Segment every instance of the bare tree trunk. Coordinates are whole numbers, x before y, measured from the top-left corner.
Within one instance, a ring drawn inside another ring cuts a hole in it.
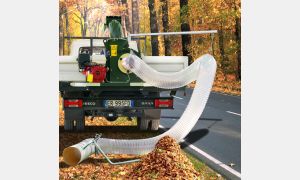
[[[131,25],[129,15],[129,10],[127,0],[122,0],[122,4],[125,5],[126,9],[127,10],[123,10],[125,11],[123,12],[125,16],[125,24],[127,32],[131,32],[132,30],[131,29]]]
[[[86,37],[87,29],[87,9],[85,6],[85,9],[83,19],[83,26],[82,37]]]
[[[63,32],[64,34],[63,30],[63,26],[62,19],[60,16],[59,25],[59,55],[63,55]]]
[[[63,55],[63,38],[64,34],[63,23],[63,15],[65,11],[65,4],[62,2],[60,2],[59,5],[59,55]]]
[[[160,0],[162,4],[162,16],[163,30],[164,32],[168,32],[169,31],[168,18],[168,1],[162,0]],[[165,52],[165,56],[171,56],[171,52],[169,36],[164,36],[164,40]]]
[[[66,32],[68,37],[70,37],[69,21],[69,17],[67,12],[65,15],[65,26]],[[67,44],[68,50],[68,54],[69,52],[71,42],[70,39],[68,39]]]
[[[95,30],[95,37],[98,37],[99,35],[99,28],[101,20],[99,18],[96,23]]]
[[[132,33],[139,33],[139,12],[138,1],[136,0],[132,0]]]
[[[220,30],[218,31],[219,35],[219,46],[221,57],[221,67],[223,72],[226,78],[227,70],[228,62],[228,58],[226,54],[225,53],[224,37],[223,25],[221,24]]]
[[[181,26],[181,31],[190,31],[190,26],[188,22],[188,16],[187,12],[184,11],[184,9],[188,9],[188,0],[180,0],[180,8]],[[183,56],[188,56],[188,64],[191,64],[192,62],[192,58],[189,53],[188,48],[188,47],[191,43],[191,36],[189,35],[182,35],[182,48]]]
[[[80,25],[81,29],[81,36],[84,37],[84,28],[82,23],[82,21]]]
[[[156,12],[154,6],[154,0],[149,0],[148,3],[148,5],[150,13],[150,27],[151,33],[155,33],[158,32],[158,28],[157,21]],[[151,36],[152,55],[153,56],[157,56],[159,55],[158,44],[158,36]]]
[[[125,11],[124,10],[120,11],[121,8],[123,3],[119,1],[118,6],[119,4],[119,10],[120,12],[119,13],[121,17],[121,24],[124,38],[125,37],[127,37],[126,21],[125,18],[126,14],[125,16]]]
[[[238,68],[237,66],[237,71],[236,75],[237,79],[241,80],[241,19],[237,17],[235,19],[235,31],[236,41],[238,45],[237,56],[237,62]],[[235,5],[235,9],[237,12],[237,8]]]
[[[139,20],[139,5],[138,0],[132,0],[132,14],[131,12],[132,20],[132,29],[131,33],[139,33],[139,25],[140,27]],[[140,49],[140,41],[137,41],[137,45]]]

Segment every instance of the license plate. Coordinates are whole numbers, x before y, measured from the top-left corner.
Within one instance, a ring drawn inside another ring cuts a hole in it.
[[[132,101],[130,100],[106,100],[105,103],[105,107],[132,107]]]

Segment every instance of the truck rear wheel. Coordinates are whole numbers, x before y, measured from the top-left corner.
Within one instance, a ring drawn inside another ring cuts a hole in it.
[[[72,131],[74,126],[74,121],[69,119],[65,119],[64,122],[64,130],[68,131]]]
[[[161,120],[151,120],[151,128],[149,128],[153,131],[157,131],[159,129],[160,121]]]
[[[141,131],[145,131],[148,130],[149,122],[149,120],[144,119],[146,118],[141,117],[140,116],[137,120],[138,129]]]
[[[76,120],[76,130],[79,131],[83,131],[85,128],[85,119],[83,115],[83,118]]]
[[[142,114],[142,117],[139,117],[137,123],[139,130],[144,131],[148,130],[153,131],[157,131],[159,128],[160,120],[161,110],[159,109],[146,109],[148,110],[144,110]]]
[[[65,109],[64,116],[65,114],[64,123],[64,130],[69,131],[75,130],[74,129],[74,123],[75,121],[76,125],[75,127],[77,131],[83,131],[85,127],[85,120],[84,111],[81,109],[71,109],[67,108],[69,109]]]

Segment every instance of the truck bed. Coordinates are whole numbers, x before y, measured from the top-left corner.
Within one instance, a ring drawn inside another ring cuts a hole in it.
[[[67,82],[72,86],[76,87],[83,86],[81,87],[92,86],[100,86],[100,83],[86,83],[86,77],[80,71],[79,73],[78,64],[75,57],[71,56],[60,56],[59,63],[59,81],[62,82]],[[150,66],[160,72],[177,72],[187,67],[188,65],[188,57],[184,56],[143,56],[142,59],[143,60]],[[93,61],[101,64],[105,64],[105,59],[104,55],[97,55],[99,56],[94,56],[92,57]],[[147,87],[149,85],[145,83],[130,83],[129,86]],[[118,86],[117,84],[113,85],[109,82],[110,86]],[[101,86],[106,86],[104,82]],[[118,84],[122,86],[122,83]]]

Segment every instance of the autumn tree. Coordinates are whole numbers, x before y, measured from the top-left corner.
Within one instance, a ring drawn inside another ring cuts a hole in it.
[[[220,25],[219,38],[219,44],[222,60],[221,65],[222,63],[222,70],[223,70],[225,74],[232,71],[230,67],[233,63],[230,61],[229,57],[232,53],[236,54],[236,71],[235,69],[236,78],[240,80],[241,78],[241,34],[240,11],[240,0],[220,0],[220,4],[223,6],[219,8],[220,11],[218,20]],[[225,35],[229,36],[227,41],[231,42],[235,39],[235,44],[229,43],[226,47],[225,44]],[[225,34],[224,30],[228,31]],[[227,52],[224,50],[227,49]]]
[[[59,1],[59,54],[62,55],[63,53],[63,38],[64,34],[63,27],[63,15],[65,12],[66,7],[64,2],[63,1]]]
[[[227,69],[229,62],[229,60],[227,54],[226,55],[225,50],[224,33],[223,26],[224,26],[223,22],[220,22],[220,27],[218,31],[219,42],[219,46],[221,57],[221,66],[224,73],[225,74],[227,73]]]
[[[91,12],[96,9],[99,9],[98,3],[97,5],[93,0],[89,2],[89,0],[74,0],[73,2],[76,7],[78,11],[78,13],[72,13],[74,14],[76,18],[72,18],[74,19],[72,20],[80,25],[81,32],[81,36],[86,38],[88,26],[88,19]],[[90,6],[89,4],[90,2]]]
[[[168,1],[162,0],[160,0],[162,4],[162,20],[163,30],[164,32],[168,32],[169,30],[168,12]],[[171,56],[171,52],[170,43],[171,43],[169,39],[169,36],[164,36],[165,55],[167,56]]]
[[[129,15],[129,8],[127,0],[122,0],[122,3],[124,7],[123,12],[123,13],[125,17],[125,24],[127,32],[132,32],[131,27],[131,23]]]
[[[157,17],[156,12],[154,5],[154,0],[149,0],[148,3],[148,5],[150,13],[150,29],[151,33],[157,33],[158,31]],[[158,44],[158,36],[151,36],[151,40],[152,54],[153,56],[157,56],[159,55]]]
[[[139,20],[140,22],[139,15],[139,4],[138,0],[132,0],[132,33],[139,33]]]
[[[188,0],[180,0],[180,11],[181,27],[181,31],[190,31],[190,26],[188,20]],[[192,62],[192,58],[189,52],[188,48],[191,43],[191,36],[189,35],[182,35],[182,52],[183,56],[188,56],[188,61],[190,65]]]
[[[104,23],[103,18],[102,16],[104,15],[104,11],[98,10],[92,12],[87,24],[88,29],[90,33],[90,36],[94,36],[95,37],[99,36],[100,31],[101,29],[101,25]]]
[[[160,53],[167,55],[183,55],[189,57],[189,62],[205,53],[211,53],[209,48],[213,45],[213,54],[218,64],[218,72],[222,77],[225,76],[225,81],[235,78],[237,80],[241,80],[241,16],[240,14],[241,4],[240,0],[138,0],[59,0],[59,24],[60,38],[59,43],[61,55],[70,42],[67,38],[64,43],[63,36],[94,36],[105,35],[101,29],[104,25],[106,16],[113,15],[122,16],[122,28],[131,33],[150,32],[155,32],[162,31],[166,32],[175,31],[188,31],[192,30],[197,31],[214,29],[218,30],[218,34],[214,35],[214,40],[211,44],[211,37],[208,35],[191,35],[169,36],[147,36],[145,42],[140,44],[140,48],[146,50],[147,53],[151,53],[151,45],[154,56]]]
[[[241,79],[241,19],[240,15],[241,3],[240,1],[235,1],[234,5],[234,9],[236,13],[235,22],[235,34],[238,47],[237,48],[237,77],[240,81]]]
[[[59,19],[60,17],[59,24],[59,30],[60,34],[59,43],[59,54],[64,54],[64,39],[65,35],[64,32],[66,32],[66,36],[68,37],[70,36],[69,19],[69,13],[70,1],[59,0]],[[68,45],[70,45],[70,41],[68,38]]]

